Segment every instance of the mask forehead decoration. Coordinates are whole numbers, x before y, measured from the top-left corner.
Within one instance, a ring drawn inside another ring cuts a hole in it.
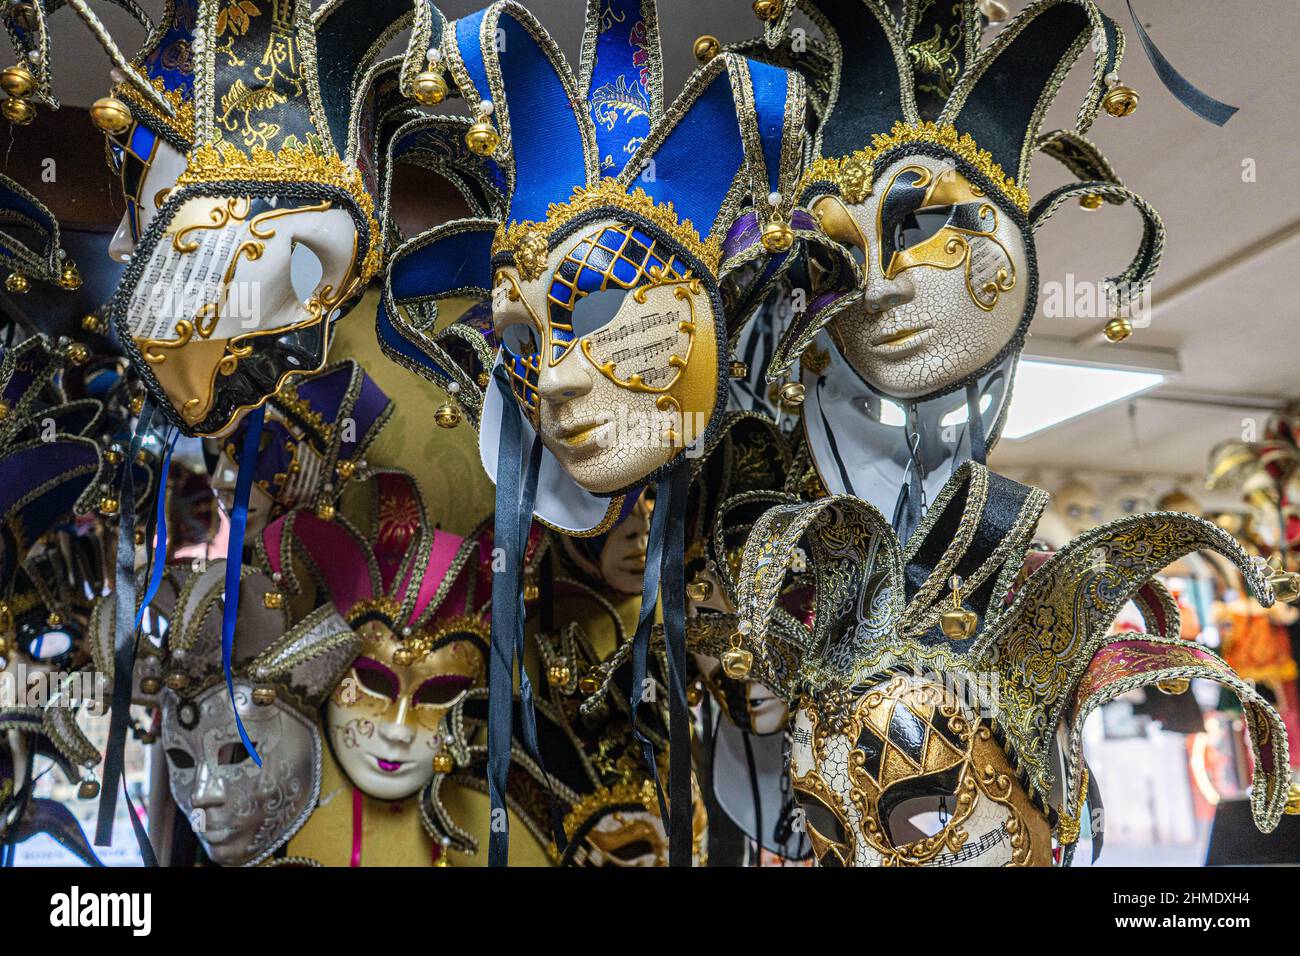
[[[686,755],[684,615],[675,582],[680,570],[680,527],[688,477],[681,463],[685,446],[714,433],[726,402],[731,337],[788,265],[795,243],[818,235],[808,215],[795,216],[790,193],[800,165],[804,87],[800,76],[726,52],[699,67],[674,105],[662,109],[662,77],[654,3],[637,0],[589,3],[582,64],[576,74],[533,16],[510,0],[458,21],[447,31],[443,56],[476,121],[463,133],[469,151],[482,159],[475,176],[459,161],[441,164],[455,183],[473,179],[472,217],[448,223],[403,242],[391,256],[378,323],[381,344],[391,357],[448,388],[456,402],[476,412],[484,468],[497,484],[496,539],[509,555],[520,555],[528,514],[567,534],[600,534],[612,527],[643,484],[659,484],[642,608],[656,605],[661,577],[674,593],[666,597],[675,717],[673,754]],[[494,660],[507,670],[522,662],[505,647],[522,647],[522,621],[504,595],[517,592],[517,568],[494,578],[501,591],[493,626]],[[495,675],[492,799],[498,809],[505,797],[510,674]],[[493,322],[455,330],[435,318],[439,299],[491,295]],[[407,151],[425,151],[453,126],[437,121],[399,131],[390,150],[390,169]],[[674,798],[673,857],[682,864],[689,858],[690,796],[684,788]],[[644,612],[635,638],[634,671],[643,676],[652,621]],[[507,834],[494,831],[491,861],[504,863]],[[532,724],[526,675],[521,675],[526,722]],[[674,787],[686,788],[689,770],[673,772]],[[621,90],[629,110],[610,110]],[[453,350],[473,364],[458,368]]]
[[[448,711],[469,691],[485,683],[490,621],[491,539],[485,528],[465,539],[431,527],[413,479],[403,473],[381,472],[372,477],[373,515],[364,533],[342,518],[327,521],[310,509],[295,510],[267,526],[259,545],[285,600],[304,594],[327,598],[358,635],[362,650],[346,678],[335,687],[326,714],[334,754],[353,783],[367,794],[384,799],[401,799],[419,791],[455,754],[449,747]],[[306,566],[313,582],[299,582],[294,568]]]
[[[375,172],[365,151],[376,119],[372,89],[383,41],[408,26],[410,35],[398,75],[399,91],[414,98],[428,49],[441,39],[442,16],[424,0],[331,3],[313,13],[305,0],[252,0],[230,9],[219,0],[175,0],[141,52],[128,62],[85,3],[70,4],[104,45],[117,68],[114,94],[99,101],[91,113],[107,135],[134,210],[130,260],[112,304],[111,317],[141,377],[169,420],[189,435],[225,435],[244,413],[265,403],[291,375],[321,369],[328,345],[328,323],[348,311],[380,264],[380,238],[374,210]],[[293,288],[290,264],[295,249],[306,249],[319,263],[322,278],[304,299]],[[184,158],[174,182],[158,184],[148,173],[159,160],[160,140]]]
[[[267,598],[276,592],[273,580],[249,567],[243,567],[233,665],[234,698],[228,697],[222,660],[221,627],[225,561],[215,561],[200,573],[186,575],[170,609],[162,668],[163,672],[161,740],[168,763],[172,794],[211,859],[224,865],[257,865],[290,839],[314,809],[319,795],[322,753],[317,717],[319,709],[359,651],[362,642],[332,607],[321,607],[290,627],[283,604]],[[236,714],[261,757],[255,762],[237,723]]]
[[[1082,199],[1086,207],[1131,204],[1144,220],[1138,251],[1123,273],[1105,280],[1108,309],[1125,316],[1155,275],[1163,245],[1163,226],[1154,210],[1125,186],[1085,135],[1103,107],[1113,112],[1124,33],[1089,0],[1041,0],[1028,6],[981,49],[978,4],[907,1],[896,12],[877,0],[851,4],[805,0],[781,10],[779,24],[799,5],[821,26],[829,56],[806,64],[826,92],[810,134],[814,154],[796,189],[798,201],[839,248],[831,255],[819,246],[809,258],[810,305],[785,331],[767,372],[771,382],[799,376],[807,398],[802,418],[818,474],[829,492],[858,495],[886,513],[906,539],[955,466],[967,457],[982,463],[999,436],[1009,404],[1011,379],[1037,303],[1038,273],[1032,234],[1068,199]],[[1091,73],[1073,127],[1043,133],[1042,123],[1070,68],[1091,49]],[[1080,181],[1051,191],[1032,203],[1028,185],[1031,161],[1039,150],[1065,163]],[[773,22],[765,30],[769,44],[777,44],[780,26]],[[956,441],[940,439],[955,420]]]
[[[880,512],[861,501],[842,495],[772,508],[756,521],[743,556],[737,596],[743,647],[761,664],[779,651],[769,640],[796,547],[806,550],[815,585],[815,615],[799,637],[792,777],[816,856],[823,865],[1050,865],[1054,840],[1069,862],[1090,788],[1082,748],[1082,724],[1094,708],[1128,690],[1150,685],[1185,689],[1189,676],[1214,681],[1237,695],[1247,710],[1256,763],[1252,807],[1256,824],[1267,833],[1276,826],[1286,802],[1289,775],[1285,729],[1275,711],[1223,661],[1202,645],[1178,639],[1177,605],[1153,575],[1191,550],[1216,550],[1238,566],[1256,599],[1271,605],[1275,586],[1293,594],[1292,576],[1254,562],[1226,532],[1190,514],[1157,512],[1131,516],[1090,531],[1045,560],[1029,561],[1029,541],[1048,496],[966,462],[945,486],[917,533],[903,546]],[[1144,614],[1146,634],[1110,634],[1110,624],[1130,599]],[[1063,766],[1051,759],[1058,728],[1064,730]]]

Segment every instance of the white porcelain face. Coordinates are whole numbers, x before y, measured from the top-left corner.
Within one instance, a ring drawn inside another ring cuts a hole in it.
[[[831,320],[827,327],[846,360],[876,390],[902,400],[930,395],[969,377],[993,360],[1013,336],[1026,308],[1030,280],[1025,238],[1006,210],[958,171],[952,161],[921,154],[900,157],[883,170],[862,202],[850,205],[834,195],[818,197],[810,206],[826,234],[851,249],[863,272],[862,297]]]
[[[243,195],[190,198],[172,217],[162,238],[144,253],[149,257],[126,306],[126,319],[132,338],[182,419],[192,427],[204,422],[213,408],[214,394],[269,334],[318,326],[351,291],[356,278],[357,230],[349,213],[331,201],[252,199]],[[135,255],[142,236],[163,205],[186,163],[173,148],[138,124],[120,138],[109,138],[110,150],[119,164],[128,209],[110,246],[110,255],[124,262]],[[308,249],[319,262],[322,277],[304,301],[295,291],[290,263],[298,246]],[[217,435],[231,430],[236,419],[203,432]],[[295,370],[276,367],[276,374]]]
[[[241,740],[224,683],[210,688],[194,699],[184,699],[171,690],[163,691],[161,740],[167,760],[172,795],[210,858],[220,865],[245,865],[261,861],[295,834],[314,807],[318,795],[321,753],[320,735],[309,720],[282,702],[260,705],[253,703],[250,684],[235,680],[235,706],[263,764],[259,769]]]
[[[401,644],[383,624],[371,620],[359,630],[366,645],[346,678],[335,688],[327,706],[327,719],[335,755],[347,776],[363,792],[379,799],[400,800],[418,792],[433,776],[433,759],[445,746],[441,737],[443,716],[469,689],[484,684],[486,665],[484,651],[478,642],[468,639],[452,639],[407,663],[399,663]]]
[[[898,865],[957,866],[1017,866],[1050,864],[1051,838],[1047,820],[1031,805],[990,731],[949,687],[920,676],[896,673],[865,688],[841,695],[833,707],[802,700],[793,718],[791,770],[795,795],[818,865],[835,867]]]
[[[776,733],[785,727],[789,716],[789,709],[786,703],[764,684],[751,680],[735,680],[722,672],[720,659],[694,651],[692,655],[708,689],[727,717],[740,728],[759,735]]]
[[[1066,526],[1071,537],[1076,537],[1101,524],[1104,519],[1102,505],[1097,493],[1091,486],[1079,481],[1070,481],[1054,495],[1053,507]]]
[[[650,527],[654,502],[643,494],[637,501],[632,511],[608,533],[598,555],[594,561],[583,551],[582,543],[567,535],[561,539],[567,555],[587,573],[597,578],[615,591],[625,594],[641,593],[645,569]]]
[[[227,515],[233,513],[236,486],[238,475],[238,465],[223,448],[219,454],[212,480],[213,489],[218,496]],[[273,500],[254,482],[250,487],[246,527],[246,536],[251,539],[262,532],[272,515]]]
[[[585,490],[607,495],[628,487],[665,465],[703,432],[717,401],[717,320],[706,288],[678,257],[639,228],[610,220],[586,224],[552,249],[538,276],[526,279],[520,266],[499,268],[494,277],[493,318],[517,400],[562,468]]]

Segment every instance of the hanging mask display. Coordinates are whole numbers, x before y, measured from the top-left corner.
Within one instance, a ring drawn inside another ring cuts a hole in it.
[[[568,534],[601,533],[616,524],[632,491],[659,482],[635,659],[641,674],[663,565],[670,636],[670,692],[677,701],[673,750],[685,761],[686,708],[679,542],[663,537],[681,519],[686,471],[677,467],[686,446],[712,435],[726,402],[730,337],[787,264],[795,242],[818,235],[807,217],[794,217],[789,191],[799,166],[803,83],[785,71],[723,52],[697,70],[674,105],[664,108],[657,19],[652,2],[590,3],[582,65],[576,76],[538,22],[516,2],[500,2],[449,27],[442,54],[452,77],[477,120],[463,133],[468,151],[484,159],[476,176],[451,159],[453,181],[469,178],[479,185],[471,204],[482,216],[449,222],[397,246],[386,274],[384,305],[378,319],[381,346],[396,360],[436,381],[477,414],[483,464],[497,485],[496,540],[517,563],[528,514]],[[510,668],[522,660],[522,619],[504,608],[517,595],[516,570],[495,579],[503,598],[494,601],[494,638],[516,649],[492,655]],[[492,296],[492,328],[438,329],[435,308],[439,298]],[[504,800],[509,699],[502,695],[493,708],[497,755],[491,780],[494,807]],[[448,124],[433,122],[394,134],[390,165],[425,142],[445,141]],[[680,817],[675,857],[684,863],[689,852],[689,794],[673,799]],[[494,833],[493,860],[504,862],[506,836]],[[474,364],[457,368],[450,342]],[[490,682],[505,696],[510,678],[504,673]],[[532,689],[523,681],[521,702],[529,713]],[[688,774],[683,763],[672,776],[684,787]],[[703,148],[713,157],[707,168],[696,161]]]
[[[790,13],[798,5],[823,29],[830,64],[809,64],[826,94],[816,111],[811,136],[815,157],[802,175],[796,198],[840,249],[834,257],[815,252],[807,262],[811,304],[788,324],[768,373],[780,382],[801,356],[804,428],[818,473],[828,492],[857,494],[887,513],[905,539],[958,462],[970,457],[982,462],[1004,425],[1016,363],[1037,304],[1038,272],[1032,235],[1068,198],[1084,198],[1086,207],[1131,203],[1144,219],[1139,253],[1122,274],[1105,281],[1110,308],[1120,311],[1149,284],[1163,249],[1163,229],[1156,213],[1118,179],[1085,135],[1101,108],[1117,112],[1123,34],[1090,0],[1045,0],[1030,5],[981,50],[978,4],[905,1],[896,16],[884,2],[844,3],[807,0],[786,5],[767,31],[768,43],[781,43]],[[1065,72],[1090,48],[1094,54],[1092,74],[1073,129],[1039,133]],[[1032,206],[1027,186],[1031,159],[1040,150],[1063,161],[1082,182],[1053,190]]]
[[[420,791],[440,766],[451,767],[443,717],[468,690],[484,685],[487,666],[492,557],[490,536],[484,530],[466,539],[431,527],[414,481],[405,474],[386,472],[372,478],[375,521],[366,535],[342,518],[328,522],[312,510],[296,510],[267,526],[260,544],[280,589],[278,601],[304,593],[320,595],[351,625],[363,646],[344,679],[333,689],[324,716],[334,756],[353,784],[369,796],[396,801]],[[294,566],[309,568],[312,583],[296,579]]]
[[[167,759],[172,796],[210,859],[221,865],[254,865],[267,859],[302,826],[318,800],[323,750],[317,716],[321,705],[361,649],[361,641],[332,608],[323,607],[289,628],[285,610],[267,597],[276,592],[272,579],[245,567],[234,655],[234,710],[229,700],[222,666],[220,609],[225,579],[225,561],[218,561],[185,580],[173,611],[166,639],[161,697],[161,743]],[[236,725],[236,711],[255,745],[262,762],[256,765]]]
[[[741,629],[757,660],[770,654],[764,638],[795,547],[806,546],[816,582],[816,613],[801,654],[792,764],[794,789],[805,812],[814,853],[822,865],[1051,865],[1054,839],[1067,864],[1080,835],[1085,803],[1095,806],[1082,753],[1082,724],[1094,708],[1122,693],[1151,684],[1181,694],[1193,677],[1213,681],[1241,698],[1255,754],[1251,809],[1261,831],[1275,828],[1286,803],[1289,779],[1285,730],[1275,710],[1206,646],[1178,639],[1177,605],[1153,574],[1192,550],[1214,550],[1235,563],[1260,603],[1272,604],[1275,585],[1293,594],[1293,576],[1266,570],[1217,527],[1186,514],[1150,513],[1114,521],[1076,539],[1029,573],[1024,561],[1032,528],[1048,496],[967,462],[949,480],[916,534],[904,546],[882,515],[868,504],[844,495],[771,509],[756,523],[744,553],[740,583]],[[1148,632],[1109,635],[1113,619],[1130,599],[1140,607]],[[1052,750],[1059,726],[1066,734],[1059,755]]]

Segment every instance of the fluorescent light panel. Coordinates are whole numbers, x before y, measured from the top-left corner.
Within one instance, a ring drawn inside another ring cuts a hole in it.
[[[1014,382],[1011,404],[1002,434],[1006,439],[1023,439],[1045,429],[1149,390],[1164,381],[1166,375],[1156,372],[1072,364],[1025,358],[1019,363]]]

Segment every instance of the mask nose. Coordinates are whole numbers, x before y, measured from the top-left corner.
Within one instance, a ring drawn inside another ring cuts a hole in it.
[[[192,802],[193,806],[199,808],[207,808],[219,806],[225,803],[224,783],[212,771],[207,763],[202,763],[199,768],[196,779]]]
[[[409,698],[404,696],[400,701],[393,721],[381,723],[378,729],[379,736],[387,742],[400,745],[408,745],[414,741],[416,733],[414,729],[407,724],[410,703]]]
[[[911,302],[915,296],[915,287],[909,275],[905,271],[891,279],[887,279],[872,268],[867,276],[863,299],[866,310],[870,316],[879,315]]]
[[[594,382],[590,373],[579,356],[580,347],[575,345],[565,357],[556,366],[551,366],[546,353],[550,346],[545,346],[541,360],[542,367],[538,378],[538,395],[550,405],[562,405],[587,394],[592,390]]]

